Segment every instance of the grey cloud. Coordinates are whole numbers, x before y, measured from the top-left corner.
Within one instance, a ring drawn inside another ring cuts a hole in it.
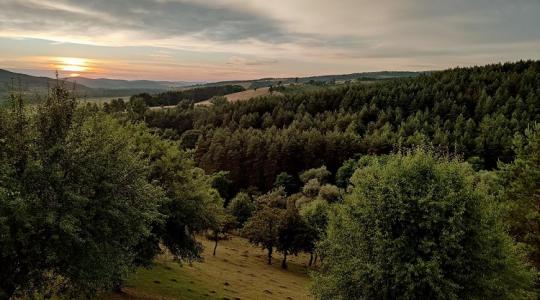
[[[540,0],[380,0],[376,2],[359,0],[342,2],[335,5],[336,11],[321,11],[319,18],[326,18],[326,14],[338,13],[344,9],[359,13],[356,19],[327,18],[348,26],[376,27],[377,34],[366,36],[354,35],[354,27],[347,35],[337,30],[331,34],[321,35],[315,27],[311,32],[297,33],[291,25],[273,18],[263,10],[248,10],[240,6],[239,2],[230,3],[226,6],[214,4],[210,1],[182,0],[53,0],[56,5],[62,5],[76,9],[51,8],[46,2],[11,0],[0,0],[0,30],[24,30],[38,32],[77,33],[91,37],[122,30],[132,31],[152,39],[162,39],[187,36],[203,40],[208,40],[234,44],[239,41],[254,40],[274,44],[290,43],[298,45],[307,52],[312,48],[332,59],[397,58],[464,56],[477,53],[497,54],[505,53],[511,58],[513,50],[518,49],[519,53],[540,55],[540,49],[527,49],[527,42],[532,44],[540,42]],[[372,24],[362,21],[361,13],[371,15],[386,14],[385,23]],[[254,60],[242,62],[246,65],[261,65],[275,63],[271,61]],[[314,7],[329,0],[311,0]],[[288,3],[281,3],[286,9]]]
[[[272,43],[278,43],[290,41],[293,37],[278,26],[274,21],[262,16],[237,10],[227,7],[212,7],[190,2],[179,2],[151,0],[144,0],[86,1],[80,0],[57,2],[75,7],[85,12],[56,9],[30,2],[5,0],[0,2],[2,7],[0,25],[5,29],[42,31],[49,30],[71,30],[72,32],[97,34],[117,30],[134,30],[154,37],[165,38],[183,36],[187,35],[217,41],[235,41],[249,39],[255,39]]]

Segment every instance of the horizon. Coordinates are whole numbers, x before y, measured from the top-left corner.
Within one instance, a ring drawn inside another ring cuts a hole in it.
[[[299,77],[381,71],[428,71],[540,58],[540,19],[536,17],[540,8],[540,2],[532,0],[520,0],[511,2],[482,0],[472,1],[459,0],[454,2],[417,0],[401,3],[385,0],[377,2],[345,0],[339,3],[299,0],[271,4],[256,0],[180,1],[151,0],[145,1],[84,1],[74,0],[50,1],[26,1],[4,0],[0,13],[0,51],[4,54],[0,61],[0,68],[31,75],[51,77],[57,69],[62,77],[77,77],[134,80],[209,82],[263,78]]]

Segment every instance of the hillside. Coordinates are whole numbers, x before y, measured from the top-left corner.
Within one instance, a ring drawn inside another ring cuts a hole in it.
[[[240,85],[247,89],[253,89],[263,87],[268,87],[281,84],[302,83],[327,83],[345,81],[367,81],[365,80],[373,81],[397,78],[407,78],[416,77],[422,74],[426,74],[430,72],[392,71],[381,71],[377,72],[367,72],[346,74],[324,75],[301,77],[269,78],[265,78],[250,80],[228,81],[224,81],[204,84],[207,86],[220,85]]]
[[[163,255],[156,260],[155,265],[152,269],[141,268],[132,276],[127,281],[121,293],[114,293],[104,296],[101,300],[140,299],[294,299],[298,300],[311,299],[308,289],[309,285],[308,268],[306,267],[309,257],[304,254],[289,258],[289,270],[280,269],[279,254],[275,255],[273,265],[267,265],[265,261],[266,254],[261,248],[250,245],[245,239],[234,236],[229,240],[221,241],[218,247],[216,256],[212,256],[213,242],[201,238],[204,249],[203,255],[204,261],[190,264],[179,265],[170,255]]]
[[[228,94],[223,96],[230,102],[244,101],[247,100],[258,97],[270,96],[269,88],[268,87],[264,87],[262,88],[256,89],[252,89],[244,91]],[[211,99],[197,103],[197,105],[201,105],[205,106],[211,104]],[[280,95],[282,93],[277,92],[273,93],[276,95]]]
[[[78,77],[74,78],[65,78],[65,80],[75,82],[83,85],[90,88],[97,89],[139,89],[162,90],[167,90],[169,89],[190,86],[197,84],[196,82],[174,81],[162,81],[140,80],[125,80],[115,79],[99,78],[95,79],[83,77]]]
[[[537,60],[519,63],[469,68],[460,68],[437,72],[415,78],[385,80],[370,84],[338,85],[332,88],[323,87],[311,91],[264,97],[248,101],[238,101],[227,106],[187,109],[167,112],[151,111],[146,116],[148,126],[174,130],[178,140],[197,133],[198,143],[189,145],[195,146],[195,156],[199,165],[210,173],[222,170],[228,170],[237,190],[254,186],[264,191],[271,188],[277,175],[284,171],[294,175],[303,170],[325,164],[333,173],[348,159],[368,154],[388,154],[398,147],[414,147],[427,141],[437,147],[460,155],[474,163],[477,168],[494,169],[499,161],[508,162],[514,158],[512,139],[515,133],[521,133],[534,122],[540,120],[538,85],[540,64]]]
[[[80,78],[74,79],[71,78],[67,79],[60,79],[60,82],[69,90],[74,90],[79,97],[122,97],[129,96],[140,93],[153,93],[162,92],[171,89],[171,87],[178,87],[191,84],[184,82],[140,81],[115,80],[107,79],[96,79]],[[39,77],[18,73],[0,69],[0,103],[6,98],[12,88],[25,94],[32,95],[46,93],[47,89],[56,84],[56,79],[45,77]]]

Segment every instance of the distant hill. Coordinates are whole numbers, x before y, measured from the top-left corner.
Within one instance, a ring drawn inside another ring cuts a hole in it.
[[[380,72],[373,72],[357,73],[337,75],[327,75],[303,77],[275,78],[264,78],[251,80],[225,81],[210,83],[202,83],[178,81],[125,80],[104,78],[94,79],[82,77],[59,79],[68,89],[75,90],[79,97],[123,97],[143,93],[157,94],[167,91],[176,91],[203,87],[226,86],[239,85],[246,89],[255,89],[273,86],[280,84],[301,83],[320,83],[354,81],[372,81],[403,77],[414,77],[419,76],[423,72],[389,71],[384,71]],[[0,102],[4,101],[12,88],[19,90],[28,95],[32,95],[45,93],[49,87],[56,84],[56,79],[45,77],[38,77],[9,71],[0,69]]]
[[[53,86],[56,82],[56,80],[48,77],[39,77],[18,73],[11,72],[6,70],[0,69],[0,101],[2,101],[9,92],[12,89],[21,91],[25,93],[37,94],[42,93],[47,91],[48,87]],[[87,92],[90,90],[86,87],[75,83],[66,82],[66,87],[70,89],[74,89],[80,92]]]
[[[303,77],[270,78],[264,78],[252,80],[225,81],[203,84],[203,86],[230,85],[240,85],[247,89],[267,87],[281,83],[282,84],[299,83],[320,82],[329,83],[327,82],[352,81],[356,80],[359,81],[372,81],[396,78],[407,78],[416,77],[422,74],[429,73],[429,72],[394,71],[393,71],[381,71],[377,72],[369,72],[333,75],[323,75]]]
[[[76,77],[74,78],[65,78],[66,81],[75,82],[83,85],[90,88],[99,89],[142,89],[165,90],[182,87],[191,86],[199,83],[194,82],[190,82],[178,81],[174,82],[170,81],[161,81],[139,80],[128,80],[112,79],[102,78],[94,79],[82,77]]]
[[[178,82],[158,81],[138,80],[134,81],[110,79],[99,79],[81,78],[68,78],[60,79],[60,82],[67,88],[75,91],[78,96],[83,97],[114,97],[129,96],[141,93],[158,93],[195,84],[188,82]],[[32,95],[42,94],[47,92],[48,88],[56,84],[56,79],[45,77],[39,77],[0,69],[0,102],[4,101],[9,94],[9,91],[13,89],[21,91],[25,94]]]

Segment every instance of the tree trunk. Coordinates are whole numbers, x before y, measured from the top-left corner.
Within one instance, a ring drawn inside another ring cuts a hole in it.
[[[313,252],[310,252],[310,257],[308,266],[311,267],[313,263],[313,257],[314,259]]]
[[[216,254],[216,250],[218,245],[218,241],[216,238],[214,247],[213,252],[213,256],[217,255]]]
[[[272,263],[272,255],[273,247],[267,247],[268,253],[268,265],[271,265]]]
[[[319,254],[315,253],[314,258],[313,265],[316,265],[318,257],[318,255]]]
[[[282,269],[287,269],[287,261],[286,263],[287,255],[287,251],[284,251],[283,255],[284,254],[281,266]]]

